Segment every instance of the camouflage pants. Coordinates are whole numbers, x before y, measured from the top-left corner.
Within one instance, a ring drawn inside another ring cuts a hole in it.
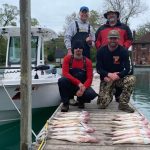
[[[122,89],[122,92],[119,99],[119,102],[123,104],[127,104],[129,102],[130,98],[131,95],[135,84],[136,79],[135,76],[131,75],[129,75],[125,77],[118,80],[112,82],[108,82],[102,81],[100,83],[100,88],[99,95],[100,95],[97,101],[97,103],[99,106],[99,108],[106,108],[113,99],[113,90],[116,88],[114,87],[118,87]]]

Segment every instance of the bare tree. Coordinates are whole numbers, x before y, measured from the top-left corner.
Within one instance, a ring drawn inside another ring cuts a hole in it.
[[[126,24],[128,24],[130,18],[135,17],[144,12],[149,8],[140,0],[104,0],[105,4],[104,2],[104,5],[106,9],[105,11],[107,11],[111,9],[112,9],[119,12],[121,17],[120,16],[120,20]]]
[[[65,20],[65,24],[63,28],[64,28],[64,30],[65,32],[71,22],[77,19],[78,15],[78,14],[74,12],[70,15],[66,16]]]
[[[17,17],[19,13],[19,11],[17,7],[12,5],[5,4],[1,5],[4,7],[2,8],[0,8],[0,23],[2,26],[13,25],[14,24],[14,20],[17,20]]]

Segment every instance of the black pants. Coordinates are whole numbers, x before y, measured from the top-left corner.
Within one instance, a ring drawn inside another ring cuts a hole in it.
[[[70,82],[67,78],[63,77],[59,79],[58,82],[59,90],[61,98],[63,104],[67,105],[69,104],[69,100],[71,96],[72,97],[75,95],[79,88],[80,87],[76,86]],[[84,103],[90,103],[91,101],[92,100],[97,96],[99,95],[90,87],[88,88],[87,88],[82,96],[77,98],[77,100],[82,101]]]
[[[118,87],[115,87],[116,90],[114,94],[115,95],[115,99],[119,100],[119,98],[122,92],[122,89]]]

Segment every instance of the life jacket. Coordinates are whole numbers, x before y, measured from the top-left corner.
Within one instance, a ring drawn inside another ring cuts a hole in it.
[[[70,74],[79,80],[83,83],[86,81],[86,71],[87,73],[86,66],[86,57],[83,56],[83,69],[76,68],[72,68],[72,65],[74,57],[73,54],[70,59],[69,66],[69,70]]]
[[[77,21],[75,21],[77,32],[72,38],[71,41],[71,45],[73,46],[74,44],[75,41],[78,40],[82,41],[84,47],[83,52],[83,56],[87,56],[86,57],[90,58],[90,46],[87,44],[86,39],[89,35],[90,33],[90,23],[88,27],[88,32],[84,32],[80,31],[79,26]],[[73,47],[72,46],[72,50],[73,50]]]

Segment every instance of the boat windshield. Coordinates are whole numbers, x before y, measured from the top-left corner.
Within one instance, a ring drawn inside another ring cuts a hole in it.
[[[20,55],[21,51],[20,44],[20,37],[18,36],[12,36],[14,37],[10,37],[9,49],[8,58],[8,63],[9,65],[16,64],[20,64]],[[31,36],[31,56],[32,64],[36,64],[37,60],[36,57],[37,59],[37,52],[38,42],[38,38],[37,36],[33,36],[32,38]]]

